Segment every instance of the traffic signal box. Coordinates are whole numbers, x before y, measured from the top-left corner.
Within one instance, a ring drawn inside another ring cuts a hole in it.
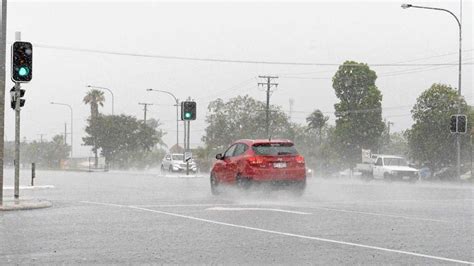
[[[462,115],[456,114],[458,115],[452,115],[450,121],[450,129],[451,133],[461,133],[463,134],[467,132],[467,117],[466,115]]]
[[[10,105],[13,110],[15,110],[16,104],[16,94],[15,87],[13,87],[10,91],[10,96],[11,102],[10,100],[11,105]],[[25,104],[26,99],[21,99],[25,95],[26,91],[24,89],[20,89],[20,102],[20,107],[23,107]]]
[[[186,120],[184,121],[192,120],[196,120],[196,102],[192,101],[183,101],[185,102],[181,102],[181,120]]]
[[[12,44],[12,61],[11,59],[12,68],[11,79],[15,82],[22,82],[22,83],[31,81],[32,77],[32,65],[33,49],[32,44],[28,42],[17,41]]]

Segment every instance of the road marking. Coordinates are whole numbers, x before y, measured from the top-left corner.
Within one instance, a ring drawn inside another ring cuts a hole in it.
[[[366,200],[340,201],[336,200],[332,201],[323,201],[307,202],[309,201],[301,202],[292,202],[295,203],[305,203],[309,204],[320,203],[327,203],[332,204],[330,203],[343,204],[355,204],[359,203],[366,204],[389,203],[423,203],[437,203],[444,202],[449,203],[453,202],[474,201],[474,199],[470,198],[464,198],[459,199],[404,199],[382,200]]]
[[[132,205],[135,207],[204,207],[221,206],[232,206],[237,205],[232,203],[224,204],[220,204],[216,203],[218,204],[168,204],[142,205]]]
[[[53,185],[43,185],[41,186],[19,186],[19,189],[22,190],[26,190],[43,189],[51,189],[56,187]],[[7,186],[9,187],[4,187],[4,190],[12,190],[15,188],[11,186]]]
[[[398,218],[414,220],[426,221],[435,222],[446,223],[450,223],[449,221],[443,220],[434,219],[418,217],[410,216],[406,216],[393,214],[379,213],[371,212],[367,212],[351,210],[340,209],[324,207],[310,206],[292,206],[295,207],[304,208],[317,209],[329,211],[341,212],[348,213],[353,213],[366,215],[377,216],[385,217]]]
[[[123,207],[150,212],[171,216],[204,222],[214,224],[232,227],[273,234],[304,239],[313,240],[330,243],[362,248],[375,250],[408,255],[436,260],[465,264],[474,264],[474,262],[465,261],[443,257],[430,255],[419,253],[400,250],[393,249],[374,246],[342,241],[335,240],[317,237],[308,236],[277,231],[264,229],[253,227],[235,224],[200,218],[192,216],[150,209],[132,206],[114,204],[110,203],[106,203],[86,201],[80,201],[82,203],[106,206]]]
[[[257,208],[253,207],[245,208],[239,208],[219,207],[210,207],[212,208],[208,208],[205,210],[218,211],[268,211],[279,212],[295,214],[308,215],[312,214],[311,213],[296,211],[285,210],[281,209],[267,208]]]

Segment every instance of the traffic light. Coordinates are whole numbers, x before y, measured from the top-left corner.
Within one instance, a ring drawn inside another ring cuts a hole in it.
[[[457,115],[452,115],[450,121],[450,132],[453,133],[457,133]]]
[[[14,111],[16,108],[16,94],[15,87],[13,87],[10,91],[11,105],[11,107]],[[24,89],[20,89],[20,102],[20,107],[23,107],[25,104],[26,99],[21,99],[25,95],[26,91]]]
[[[11,72],[11,79],[15,82],[27,82],[31,81],[32,77],[32,64],[33,48],[31,43],[27,42],[15,41],[12,46],[12,57],[11,61],[12,67]]]
[[[450,129],[451,133],[461,133],[463,134],[467,132],[467,117],[466,115],[462,115],[458,114],[456,115],[452,115],[450,121]]]
[[[181,102],[181,119],[184,120],[196,120],[196,102],[192,101],[183,101],[185,102]]]
[[[459,133],[463,133],[463,134],[467,132],[467,119],[466,115],[458,115],[457,124],[457,132]]]

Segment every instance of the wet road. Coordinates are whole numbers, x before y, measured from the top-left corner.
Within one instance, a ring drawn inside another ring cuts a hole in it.
[[[0,264],[124,263],[217,264],[450,264],[474,262],[473,186],[455,184],[362,182],[357,180],[333,179],[309,179],[306,193],[300,198],[284,191],[256,191],[242,192],[231,189],[217,197],[211,195],[207,176],[188,178],[176,176],[162,176],[157,172],[124,172],[90,173],[38,171],[35,185],[47,187],[21,191],[23,198],[48,198],[53,204],[52,208],[27,211],[0,213]],[[7,185],[11,185],[11,170],[5,170]],[[28,172],[23,171],[22,184],[27,185]],[[7,197],[11,195],[12,190],[6,190]]]

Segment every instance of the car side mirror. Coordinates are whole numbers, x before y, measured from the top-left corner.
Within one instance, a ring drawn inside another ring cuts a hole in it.
[[[214,157],[218,160],[223,160],[224,158],[224,156],[220,153],[218,154]]]

